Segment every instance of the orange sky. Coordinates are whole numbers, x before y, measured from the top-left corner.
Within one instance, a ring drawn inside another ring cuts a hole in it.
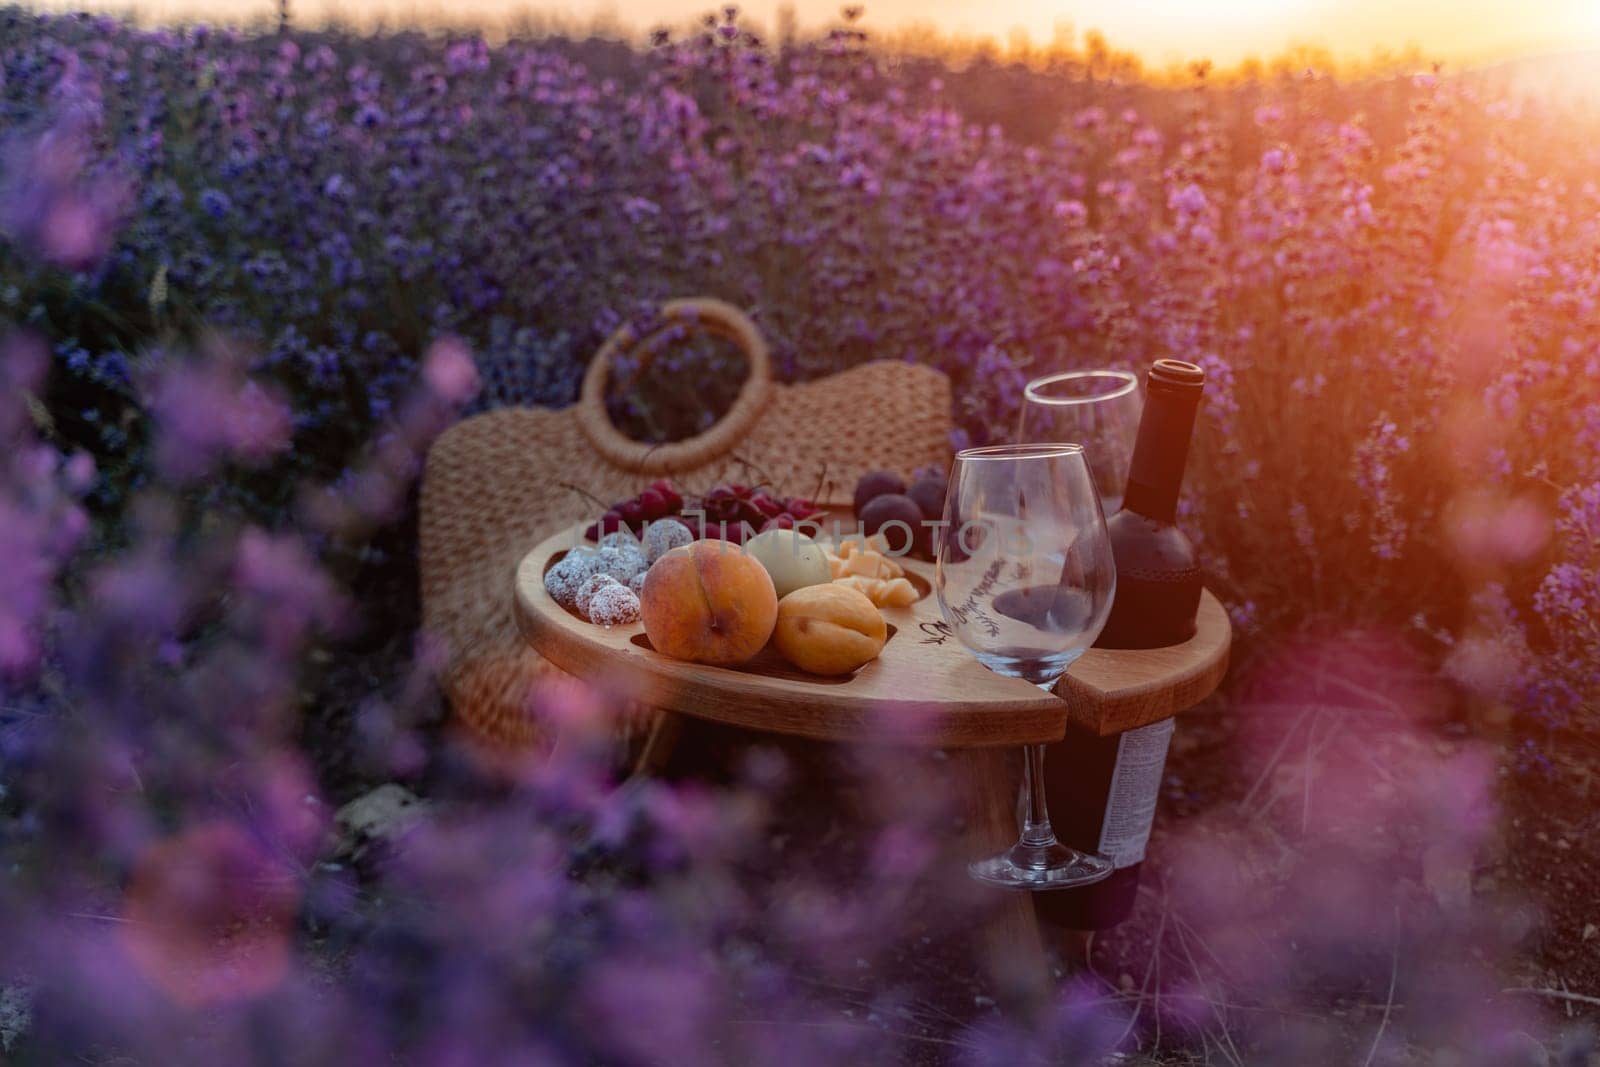
[[[1396,51],[1414,43],[1434,57],[1475,60],[1600,47],[1600,0],[1002,0],[865,0],[867,29],[889,30],[918,23],[948,33],[991,35],[1003,39],[1020,28],[1041,44],[1049,42],[1060,27],[1101,30],[1115,47],[1136,51],[1152,66],[1204,56],[1227,65],[1251,55],[1269,57],[1297,44],[1322,45],[1345,57],[1364,58],[1381,46]],[[564,0],[555,4],[515,0],[474,0],[462,5],[437,0],[293,0],[296,10],[308,16],[331,9],[359,17],[382,12],[405,19],[427,10],[491,18],[510,11],[552,9],[581,18],[602,14],[630,27],[646,28],[657,23],[682,23],[721,4],[721,0]],[[128,4],[155,19],[196,10],[242,18],[275,10],[275,0],[104,0],[97,6],[114,9]],[[802,27],[820,27],[836,17],[842,0],[792,0]],[[783,0],[753,0],[740,6],[754,18],[770,27]]]

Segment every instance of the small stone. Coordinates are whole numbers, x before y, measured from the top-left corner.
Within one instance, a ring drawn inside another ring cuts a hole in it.
[[[338,852],[342,854],[357,854],[367,842],[393,840],[412,827],[427,811],[428,805],[400,784],[390,782],[380,786],[341,807],[335,814],[335,824],[344,831]]]
[[[593,620],[591,613],[593,599],[600,591],[608,587],[619,586],[619,582],[609,574],[603,572],[592,575],[579,586],[575,600],[576,609],[584,618]]]
[[[22,986],[0,987],[0,1052],[10,1052],[15,1044],[28,1032],[33,1023],[32,996],[30,990]]]
[[[596,592],[591,600],[589,614],[591,622],[606,627],[637,622],[641,616],[640,598],[630,589],[614,582]]]

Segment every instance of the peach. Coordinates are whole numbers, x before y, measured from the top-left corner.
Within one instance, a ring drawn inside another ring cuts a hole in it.
[[[750,660],[764,647],[772,633],[777,615],[777,598],[772,579],[760,562],[729,542],[712,539],[673,549],[658,558],[646,575],[640,596],[642,621],[648,638],[658,652],[677,659],[722,666],[733,666]]]
[[[773,642],[779,653],[797,668],[814,674],[837,675],[850,673],[879,655],[887,640],[887,626],[879,610],[866,595],[854,588],[837,582],[800,588],[779,601]]]

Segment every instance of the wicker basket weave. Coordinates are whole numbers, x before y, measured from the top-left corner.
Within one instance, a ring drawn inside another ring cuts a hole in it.
[[[919,466],[947,466],[951,399],[948,379],[931,368],[895,362],[873,362],[815,382],[787,386],[772,382],[766,347],[753,323],[737,309],[718,301],[694,298],[664,305],[661,329],[682,323],[716,332],[737,342],[749,358],[750,374],[729,412],[708,431],[684,441],[654,447],[622,437],[606,414],[603,399],[612,358],[627,350],[648,359],[649,341],[622,330],[602,347],[588,370],[577,405],[563,410],[503,409],[466,420],[445,433],[429,452],[421,496],[420,561],[424,627],[447,645],[446,694],[459,718],[484,739],[500,746],[526,747],[549,740],[528,710],[530,688],[551,666],[528,647],[513,621],[512,574],[523,553],[564,526],[596,517],[596,505],[566,485],[606,501],[625,499],[656,477],[669,476],[696,490],[726,481],[769,478],[787,492],[805,494],[822,481],[821,504],[846,502],[859,475],[875,468],[908,473]],[[647,723],[650,714],[638,708],[617,726],[624,741]]]

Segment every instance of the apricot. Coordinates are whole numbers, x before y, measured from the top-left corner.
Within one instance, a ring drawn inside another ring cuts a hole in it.
[[[655,650],[673,658],[719,666],[733,666],[750,660],[763,648],[773,631],[777,615],[777,597],[772,580],[761,563],[728,541],[704,540],[666,552],[648,569],[640,595],[640,611],[646,633]]]
[[[837,582],[800,588],[779,601],[773,642],[778,652],[791,664],[811,674],[837,675],[850,673],[878,656],[887,640],[887,626],[877,607],[861,592]]]

